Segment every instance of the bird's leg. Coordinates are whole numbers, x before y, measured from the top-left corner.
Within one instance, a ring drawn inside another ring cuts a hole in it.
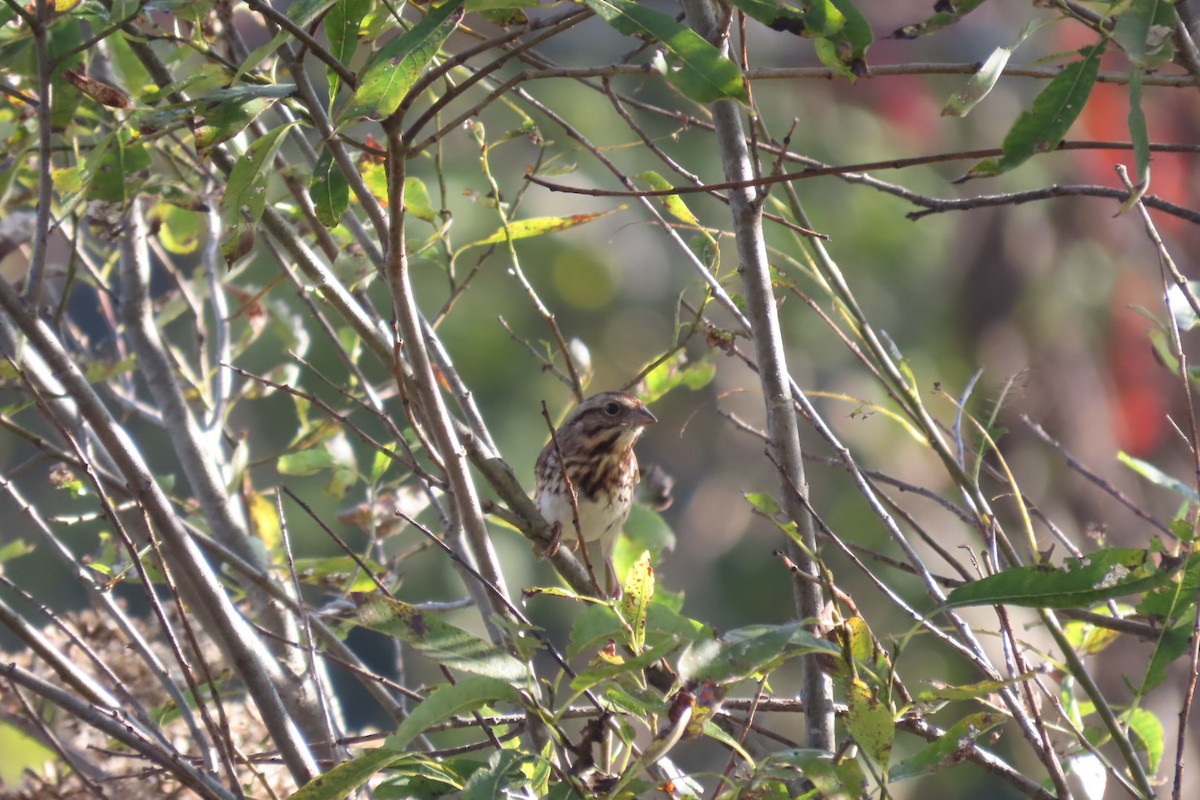
[[[551,538],[544,547],[535,543],[535,554],[537,558],[542,559],[551,558],[556,555],[561,544],[563,527],[561,522],[555,521],[552,527]]]

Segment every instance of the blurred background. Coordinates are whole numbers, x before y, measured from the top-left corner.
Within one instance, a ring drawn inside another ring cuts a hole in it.
[[[897,189],[944,200],[1065,185],[1121,186],[1113,166],[1134,163],[1129,150],[1098,149],[1042,154],[1002,177],[954,183],[979,159],[965,156],[868,174],[896,190],[832,175],[794,182],[799,197],[870,321],[903,353],[931,409],[950,427],[957,399],[979,372],[965,408],[981,420],[996,414],[993,435],[1029,500],[1073,541],[1145,547],[1155,532],[1077,473],[1021,421],[1027,414],[1081,462],[1154,517],[1169,522],[1180,509],[1179,497],[1146,483],[1116,459],[1123,451],[1189,483],[1194,459],[1178,429],[1186,401],[1151,346],[1152,318],[1166,319],[1158,259],[1136,213],[1119,214],[1119,200],[1077,196],[906,217],[921,209]],[[520,267],[569,340],[578,341],[591,358],[590,392],[625,386],[676,342],[681,300],[695,308],[703,287],[670,238],[630,199],[557,193],[524,181],[528,170],[573,187],[621,190],[619,182],[553,120],[534,115],[535,136],[512,106],[499,101],[478,114],[500,200],[515,218],[613,212],[578,228],[516,242]],[[657,572],[660,587],[683,594],[683,612],[720,630],[792,618],[791,577],[773,554],[781,535],[770,522],[752,514],[745,493],[780,491],[761,441],[730,424],[729,414],[760,430],[765,418],[755,375],[739,361],[708,346],[702,333],[685,343],[688,360],[715,364],[715,378],[700,390],[675,389],[652,406],[659,420],[637,448],[643,467],[655,464],[674,479],[674,503],[661,513],[676,539]],[[969,64],[1015,42],[1029,18],[1054,12],[1011,2],[986,3],[951,28],[912,41],[889,37],[891,32],[929,17],[929,3],[900,0],[863,9],[876,35],[867,66],[916,65],[906,74],[866,75],[855,82],[812,75],[755,80],[751,88],[764,131],[778,141],[791,131],[789,151],[830,165],[848,165],[994,148],[1046,81],[1008,76],[964,119],[939,114],[971,73],[931,74],[924,64]],[[540,403],[559,419],[570,406],[570,390],[540,365],[518,338],[543,348],[551,333],[513,273],[503,246],[464,249],[455,259],[456,276],[479,271],[449,309],[448,252],[497,231],[496,198],[481,169],[477,132],[463,127],[409,166],[430,190],[437,224],[410,219],[409,242],[423,242],[448,222],[450,247],[435,244],[413,262],[419,299],[482,411],[500,450],[530,491],[534,459],[549,437]],[[878,408],[891,406],[877,383],[800,293],[832,313],[792,232],[771,227],[772,264],[799,292],[778,292],[791,374],[860,464],[962,504],[932,453]],[[287,380],[340,406],[339,388],[353,383],[329,341],[297,321],[305,312],[290,284],[275,282],[278,266],[266,252],[238,270],[236,281],[248,308],[265,310],[267,328],[236,362],[259,375],[285,368]],[[286,484],[357,548],[369,537],[336,516],[372,496],[359,481],[340,497],[328,493],[330,476],[281,475],[275,459],[293,445],[300,419],[294,397],[265,391],[236,407],[229,429],[248,445],[251,481],[259,492]],[[654,156],[601,92],[568,79],[525,83],[524,91],[561,115],[629,177],[655,169],[675,184],[687,183]],[[663,81],[617,76],[612,88],[643,107],[629,109],[654,144],[707,183],[724,180],[708,130],[647,109],[683,105]],[[824,522],[842,538],[897,556],[882,526],[842,470],[828,466],[831,449],[806,427],[812,503]],[[1200,119],[1196,89],[1146,85],[1143,101],[1152,143],[1193,144]],[[89,498],[66,500],[45,481],[46,462],[16,436],[0,436],[0,472],[23,486],[30,502],[72,516],[92,508]],[[594,18],[553,40],[539,51],[564,68],[614,63],[628,52],[629,42]],[[1100,82],[1067,140],[1128,142],[1128,86]],[[406,601],[452,600],[464,591],[442,553],[426,549],[395,565]],[[1096,38],[1085,26],[1066,21],[1041,27],[1018,48],[1010,64],[1054,66]],[[750,24],[746,41],[751,68],[821,68],[809,41]],[[877,633],[906,630],[909,622],[848,561],[827,552],[838,586],[852,595]],[[7,577],[63,609],[84,601],[53,560],[36,551],[7,565]],[[932,501],[896,491],[897,501],[946,549],[980,548],[976,534]],[[1196,209],[1193,154],[1154,153],[1150,194]],[[498,524],[494,536],[512,589],[556,583],[521,536]],[[92,324],[102,297],[78,283],[68,308],[87,350],[101,360],[122,356],[104,325]],[[973,681],[938,645],[917,642],[899,662],[910,679]],[[1154,214],[1167,246],[1187,274],[1200,241],[1195,223]],[[1147,652],[1135,645],[1104,657],[1103,688],[1121,697],[1124,677],[1143,670]],[[289,522],[297,555],[312,557],[342,552],[297,510]],[[178,470],[165,438],[128,411],[131,430],[144,434],[145,456],[163,476]],[[558,638],[565,636],[573,611],[559,600],[530,600],[527,611]],[[104,522],[72,522],[69,540],[83,559],[98,557]],[[704,226],[728,231],[728,208],[709,196],[684,197]],[[913,577],[880,566],[880,575],[920,611],[932,606]],[[1180,695],[1170,684],[1149,698],[1164,725],[1175,725]],[[722,235],[719,275],[731,293],[740,292],[732,238]],[[381,559],[412,551],[422,539],[411,529],[381,543]],[[240,8],[236,20],[252,46],[268,38],[259,18]],[[343,230],[334,232],[347,244],[340,274],[354,274],[363,262]],[[1005,486],[996,482],[995,511],[1010,521],[1016,511]],[[382,310],[390,307],[386,288],[366,279],[360,289]],[[355,643],[385,669],[390,653],[365,636]],[[192,333],[183,315],[163,329],[184,348]],[[349,716],[363,726],[385,722],[364,700]],[[356,438],[346,439],[362,472],[375,455]],[[364,358],[369,379],[388,388],[388,369]],[[1123,55],[1111,47],[1101,70],[1123,75]],[[393,466],[372,489],[391,489],[406,478]],[[155,275],[165,305],[176,293],[171,275]],[[981,776],[979,798],[1011,796]],[[694,225],[678,231],[695,248],[705,244]],[[365,415],[358,423],[385,439],[383,426]],[[473,611],[449,619],[477,629]],[[0,545],[21,533],[0,528]],[[305,365],[285,355],[303,349]],[[246,313],[237,325],[262,324]]]

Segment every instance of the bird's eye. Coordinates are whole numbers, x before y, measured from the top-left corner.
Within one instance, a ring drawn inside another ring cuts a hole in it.
[[[609,416],[614,416],[618,414],[620,410],[620,406],[617,402],[611,401],[604,406],[605,411]]]

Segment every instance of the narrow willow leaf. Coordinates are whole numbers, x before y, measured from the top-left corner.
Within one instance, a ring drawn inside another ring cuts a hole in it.
[[[576,227],[604,217],[617,211],[623,210],[626,206],[622,205],[616,208],[601,212],[579,214],[562,217],[539,217],[516,220],[509,223],[507,231],[502,227],[484,239],[464,245],[456,254],[471,248],[505,242],[510,235],[513,240],[529,238],[554,233]]]
[[[965,86],[948,100],[941,113],[944,116],[964,117],[983,99],[991,92],[1013,53],[1030,35],[1048,22],[1049,18],[1030,22],[1012,45],[995,49],[976,72],[968,80]]]
[[[938,739],[915,754],[904,759],[891,768],[889,776],[893,782],[930,774],[941,768],[960,762],[981,736],[1006,721],[1006,716],[991,712],[979,712],[965,717],[948,728]]]
[[[1081,51],[1083,58],[1067,65],[1036,97],[1031,108],[1020,116],[1009,131],[1002,145],[1003,155],[1000,159],[985,159],[974,166],[960,181],[970,178],[994,176],[1015,168],[1036,154],[1052,150],[1058,146],[1084,107],[1098,76],[1100,59],[1104,49],[1104,40]]]
[[[1173,3],[1168,0],[1130,0],[1121,10],[1112,31],[1112,37],[1126,53],[1132,67],[1147,70],[1157,69],[1174,59],[1175,51],[1171,36],[1178,22],[1177,13]]]
[[[1122,205],[1121,213],[1133,207],[1141,198],[1149,188],[1150,176],[1150,154],[1148,128],[1142,105],[1142,69],[1131,65],[1130,69],[1128,126],[1135,156],[1136,177],[1135,182],[1135,190]]]
[[[429,9],[425,17],[411,29],[385,45],[371,57],[349,108],[343,117],[349,119],[365,116],[378,120],[394,112],[407,93],[415,84],[426,67],[461,20],[463,15],[463,0],[450,0],[442,5]]]
[[[236,85],[240,82],[243,76],[254,71],[262,61],[272,54],[285,43],[292,40],[292,33],[281,30],[271,40],[252,51],[240,65],[237,72],[229,82]],[[299,0],[287,10],[287,17],[302,28],[307,28],[336,1],[334,0]]]
[[[331,228],[337,225],[349,206],[349,185],[341,170],[333,160],[331,152],[327,147],[321,154],[314,167],[309,191],[317,218],[324,225]]]
[[[352,760],[344,762],[319,775],[290,796],[288,800],[342,800],[380,771],[398,762],[411,758],[409,754],[386,747],[366,750]]]
[[[1149,550],[1138,548],[1109,548],[1084,557],[1067,559],[1062,568],[1040,565],[1012,568],[959,587],[949,593],[945,606],[952,607],[971,605],[1012,605],[1036,608],[1081,608],[1110,599],[1151,590],[1168,582],[1180,564],[1169,560],[1161,566],[1156,565]]]
[[[222,251],[228,263],[232,263],[249,252],[253,244],[253,230],[265,210],[267,182],[273,160],[284,140],[285,135],[295,123],[288,123],[269,132],[254,142],[234,164],[220,205],[227,232]]]
[[[342,65],[349,68],[358,47],[358,35],[362,21],[371,8],[372,0],[337,0],[331,8],[324,22],[325,31],[330,44],[329,53]],[[340,86],[341,77],[333,69],[327,69],[331,99],[336,96]]]
[[[811,30],[809,23],[806,19],[807,14],[772,0],[730,0],[730,5],[734,6],[753,19],[773,30],[791,33],[798,35],[804,35]]]
[[[291,94],[295,90],[293,85],[272,85],[268,86],[242,86],[215,91],[197,102],[199,107],[194,118],[193,129],[196,148],[202,157],[218,145],[236,136],[278,100]]]
[[[763,625],[730,631],[719,639],[698,642],[691,645],[680,655],[677,669],[681,680],[725,684],[739,681],[757,673],[769,672],[790,658],[807,653],[822,653],[841,660],[841,652],[835,645],[808,632],[797,623],[778,626]]]
[[[1153,484],[1171,491],[1194,503],[1200,503],[1200,497],[1194,485],[1187,484],[1163,472],[1157,467],[1145,461],[1129,455],[1123,452],[1118,452],[1118,460]]]
[[[729,98],[748,103],[748,95],[743,77],[739,68],[715,47],[690,28],[661,13],[645,7],[632,0],[583,0],[587,6],[616,30],[624,35],[634,35],[658,41],[673,58],[674,63],[661,65],[664,77],[690,99],[703,103]]]
[[[359,623],[367,627],[398,638],[444,666],[473,673],[514,685],[522,685],[530,679],[525,664],[485,640],[443,621],[436,616],[409,604],[380,595],[360,596],[355,597],[358,608]]]
[[[700,226],[700,222],[679,195],[665,195],[654,199],[660,202],[667,213],[676,219],[688,225]],[[651,191],[667,191],[676,188],[671,184],[656,171],[647,171],[636,176],[634,180],[644,185]]]
[[[939,10],[923,22],[906,25],[893,32],[893,38],[902,39],[911,39],[930,34],[957,23],[964,17],[982,4],[985,0],[958,0],[952,3],[939,3],[934,7],[940,9],[948,6],[951,10]]]

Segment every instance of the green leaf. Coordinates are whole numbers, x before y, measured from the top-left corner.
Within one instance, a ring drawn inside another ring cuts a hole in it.
[[[847,715],[846,724],[849,732],[875,763],[886,771],[895,738],[894,714],[888,705],[877,697],[869,685],[855,677],[849,683],[847,694]]]
[[[956,0],[952,3],[938,4],[934,8],[949,7],[950,10],[944,11],[939,10],[923,22],[904,26],[893,32],[892,37],[899,39],[910,39],[915,38],[933,33],[958,22],[969,13],[982,4],[985,0]]]
[[[0,564],[28,554],[34,552],[35,548],[31,545],[21,539],[15,539],[0,546]]]
[[[821,5],[833,7],[825,13],[830,17],[839,17],[842,21],[837,30],[817,38],[815,44],[816,53],[823,63],[853,81],[868,73],[865,59],[866,51],[873,41],[873,34],[869,22],[849,0],[816,0],[814,7]]]
[[[130,130],[122,129],[115,132],[110,145],[88,160],[83,181],[85,187],[84,194],[86,199],[118,204],[122,206],[133,198],[145,180],[144,172],[150,168],[152,163],[150,153],[140,140],[131,139]]]
[[[1011,46],[996,48],[982,65],[968,80],[965,86],[948,100],[940,113],[944,116],[965,117],[971,109],[989,94],[1002,74],[1013,52],[1034,32],[1049,22],[1049,18],[1031,21]]]
[[[284,135],[296,123],[292,122],[276,128],[254,142],[233,166],[220,204],[224,221],[229,230],[221,249],[227,261],[231,264],[247,253],[252,247],[254,226],[258,223],[265,209],[267,180],[275,156],[283,142]]]
[[[841,660],[841,652],[837,646],[808,632],[798,622],[780,626],[762,625],[733,630],[718,639],[702,640],[689,645],[680,656],[677,668],[681,681],[711,682],[717,684],[733,683],[757,674],[771,671],[788,659],[806,653],[822,653]]]
[[[359,624],[400,639],[436,662],[452,669],[462,670],[517,686],[522,686],[529,681],[530,676],[524,664],[485,640],[447,623],[436,616],[409,604],[380,595],[355,595]]]
[[[1150,711],[1143,707],[1138,707],[1129,710],[1121,715],[1122,721],[1127,725],[1146,754],[1147,760],[1147,772],[1152,775],[1156,773],[1161,762],[1164,751],[1164,742],[1165,734],[1161,721]]]
[[[524,767],[534,762],[533,756],[513,750],[501,750],[492,754],[486,766],[475,771],[468,780],[461,796],[463,800],[488,800],[512,796],[533,796],[528,793],[516,791],[517,787],[525,786],[529,782],[524,773]]]
[[[349,207],[349,185],[339,166],[334,162],[331,151],[327,147],[321,154],[314,167],[309,191],[317,218],[324,225],[331,228],[336,226]]]
[[[1161,471],[1154,465],[1123,452],[1118,452],[1118,460],[1153,484],[1162,488],[1167,489],[1180,495],[1187,500],[1194,503],[1200,503],[1200,495],[1194,485],[1187,484]]]
[[[952,591],[947,598],[946,607],[992,604],[1003,604],[1037,608],[1081,608],[1113,598],[1150,590],[1167,582],[1180,565],[1172,561],[1160,566],[1155,564],[1149,550],[1138,548],[1108,548],[1081,558],[1066,559],[1061,569],[1044,564],[1012,568],[959,587]]]
[[[278,100],[291,94],[295,88],[290,85],[269,85],[265,86],[239,86],[229,89],[218,90],[199,100],[193,126],[196,149],[204,157],[215,147],[240,133]]]
[[[240,82],[245,75],[254,71],[265,58],[273,53],[286,42],[292,41],[292,33],[281,30],[271,40],[252,51],[240,65],[237,72],[230,82],[234,84]],[[302,28],[307,28],[336,1],[334,0],[299,0],[288,8],[287,17]]]
[[[477,675],[463,677],[457,684],[441,687],[415,708],[410,713],[394,734],[385,741],[385,748],[401,752],[418,736],[431,726],[456,714],[474,710],[498,702],[505,702],[520,706],[520,697],[516,689],[504,681]]]
[[[649,551],[644,551],[641,556],[630,568],[622,584],[623,592],[621,603],[622,615],[632,630],[630,645],[634,653],[642,653],[645,643],[647,620],[647,611],[654,594],[655,583],[654,570],[651,565]]]
[[[456,255],[471,248],[505,242],[509,235],[514,240],[534,237],[558,232],[582,225],[624,209],[624,205],[606,211],[559,217],[540,217],[515,220],[509,223],[507,231],[502,227],[484,239],[470,243],[458,249]]]
[[[889,776],[893,782],[930,774],[943,767],[959,763],[979,738],[1008,719],[1002,715],[990,712],[979,712],[965,717],[951,726],[935,741],[913,755],[904,759],[891,768]]]
[[[666,213],[687,225],[700,226],[700,222],[679,195],[667,195],[656,198],[662,205]],[[635,176],[634,180],[644,185],[651,191],[667,191],[676,188],[671,184],[656,171],[648,171]]]
[[[405,177],[405,188],[404,205],[406,213],[431,224],[436,224],[437,215],[432,203],[426,184],[417,177]]]
[[[620,33],[659,41],[675,62],[668,67],[665,63],[657,65],[668,82],[694,101],[705,103],[728,98],[748,103],[748,95],[743,77],[739,68],[715,47],[690,28],[661,13],[645,7],[632,0],[583,0],[590,9]]]
[[[761,760],[757,774],[762,777],[779,776],[789,781],[793,780],[797,770],[808,781],[812,783],[822,800],[854,800],[865,795],[867,783],[858,759],[841,757],[822,750],[806,748],[776,751]],[[793,797],[788,793],[784,793],[783,797]]]
[[[687,353],[681,350],[654,367],[644,378],[645,391],[641,394],[643,401],[648,404],[652,404],[672,390],[680,386],[685,386],[690,389],[697,390],[706,386],[712,381],[716,373],[716,367],[707,354],[698,361],[689,363]]]
[[[342,119],[350,119],[365,116],[379,120],[393,113],[411,88],[415,85],[427,65],[436,55],[445,41],[456,28],[463,15],[463,0],[449,0],[443,5],[429,9],[423,19],[402,35],[388,42],[370,58],[353,99]]]
[[[342,800],[380,771],[396,763],[414,757],[397,748],[385,747],[365,750],[358,756],[319,775],[290,796],[288,800]]]
[[[1140,69],[1130,66],[1129,100],[1130,108],[1127,121],[1135,156],[1135,190],[1122,205],[1122,212],[1134,206],[1141,198],[1149,187],[1150,173],[1150,154],[1148,128],[1142,105],[1142,73]]]
[[[581,614],[572,627],[567,649],[568,657],[573,658],[585,653],[591,653],[607,645],[609,640],[624,641],[628,635],[628,631],[609,605],[593,605]],[[678,612],[656,603],[647,608],[645,638],[646,646],[664,652],[677,641],[688,642],[713,639],[714,634],[709,628],[696,621],[682,616]]]
[[[344,66],[349,67],[358,47],[358,35],[362,21],[371,8],[372,0],[337,0],[330,9],[324,21],[324,27],[329,43],[329,53]],[[327,69],[331,98],[336,96],[340,86],[340,75],[331,69]]]
[[[1004,680],[987,680],[965,685],[951,686],[941,686],[937,688],[923,690],[918,693],[918,699],[924,703],[933,703],[949,700],[971,700],[997,693],[1006,687],[1019,683],[1029,678],[1031,674],[1027,673],[1016,678]]]
[[[804,35],[811,30],[806,19],[808,14],[771,0],[729,0],[730,4],[740,10],[748,16],[773,30],[791,33],[798,35]]]
[[[1112,37],[1125,51],[1133,69],[1151,70],[1159,68],[1173,60],[1175,54],[1172,38],[1178,19],[1173,3],[1166,0],[1130,0],[1120,13],[1113,28]]]
[[[1083,108],[1096,81],[1105,44],[1104,40],[1079,52],[1084,57],[1067,65],[1036,97],[1031,108],[1019,117],[1007,134],[1002,145],[1003,156],[999,159],[986,159],[973,166],[960,181],[970,178],[994,176],[1015,168],[1036,154],[1056,149]]]

